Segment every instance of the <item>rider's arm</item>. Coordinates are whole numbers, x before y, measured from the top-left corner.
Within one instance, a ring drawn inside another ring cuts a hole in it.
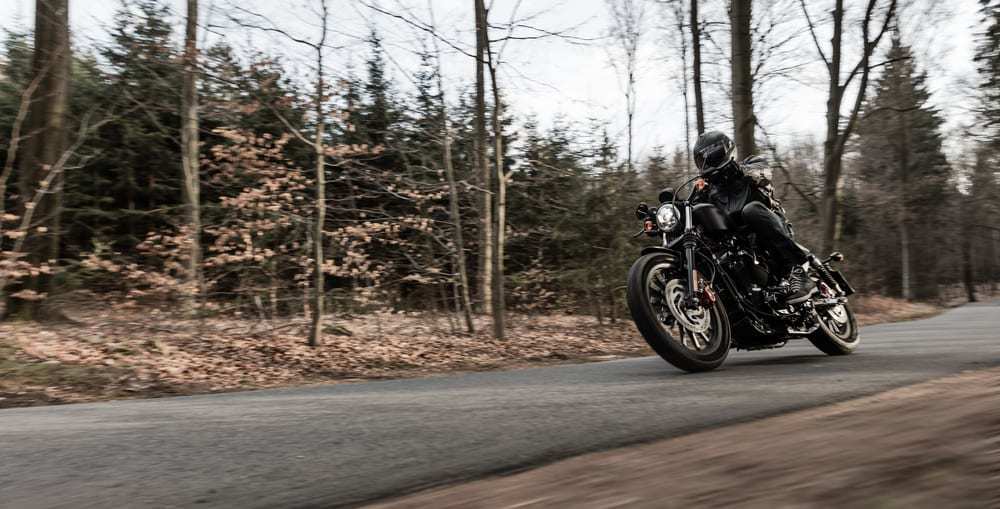
[[[694,183],[689,200],[691,203],[699,203],[708,201],[709,191],[709,184],[705,179],[699,178]]]
[[[754,184],[762,188],[766,188],[771,185],[772,171],[766,158],[758,155],[749,157],[739,165],[742,172],[753,180]]]
[[[784,216],[785,211],[780,202],[775,196],[771,180],[772,176],[772,170],[767,159],[762,156],[753,156],[743,161],[740,166],[745,175],[749,177],[755,189],[757,198],[770,208]]]

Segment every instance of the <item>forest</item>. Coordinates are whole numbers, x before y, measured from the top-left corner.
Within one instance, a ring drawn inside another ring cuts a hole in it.
[[[472,25],[453,32],[434,26],[434,3],[351,0],[350,5],[374,21],[351,56],[358,65],[342,66],[338,12],[330,0],[309,0],[310,23],[282,24],[255,10],[254,2],[122,0],[103,33],[84,44],[69,19],[70,0],[35,0],[32,23],[5,31],[0,56],[0,289],[4,322],[72,324],[74,302],[196,319],[294,320],[300,341],[316,348],[345,335],[343,318],[403,314],[446,316],[453,334],[485,334],[503,340],[510,316],[568,314],[602,322],[625,317],[624,276],[644,240],[636,238],[635,204],[654,201],[658,190],[693,173],[689,149],[698,133],[715,129],[731,133],[741,157],[762,153],[773,167],[774,187],[802,243],[824,254],[837,249],[846,255],[845,269],[861,293],[932,303],[959,292],[967,301],[992,295],[1000,275],[1000,188],[1000,1],[976,0],[975,80],[963,101],[969,120],[955,132],[927,83],[929,65],[914,48],[923,34],[903,19],[935,2],[815,0],[607,0],[599,37],[534,24],[527,4],[509,17],[495,14],[492,0],[464,0]],[[535,38],[606,47],[606,61],[620,77],[618,122],[542,118],[513,99],[507,50],[533,45]],[[780,144],[759,113],[777,105],[762,92],[768,83],[799,78],[807,65],[824,98],[823,138]],[[662,46],[661,75],[681,92],[662,99],[682,108],[684,138],[639,151],[635,142],[637,95],[659,92],[637,86],[637,72],[653,72],[637,58],[641,44]],[[258,34],[282,41],[308,64],[292,66],[277,47],[246,48],[235,41]],[[413,47],[385,44],[385,27],[412,34]],[[462,61],[461,76],[445,76],[442,58]],[[392,52],[405,51],[414,57],[400,64]]]

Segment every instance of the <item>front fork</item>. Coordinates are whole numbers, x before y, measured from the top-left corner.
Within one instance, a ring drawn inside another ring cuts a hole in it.
[[[689,202],[685,204],[684,219],[685,223],[684,228],[684,236],[683,245],[685,253],[688,286],[687,291],[687,296],[685,304],[690,309],[694,309],[700,306],[700,301],[697,275],[695,268],[695,250],[697,243],[693,226],[693,208]]]

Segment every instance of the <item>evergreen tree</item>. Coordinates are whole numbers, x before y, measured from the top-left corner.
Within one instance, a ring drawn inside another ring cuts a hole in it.
[[[981,35],[974,59],[977,64],[981,79],[980,89],[982,94],[983,106],[982,114],[985,126],[995,133],[1000,129],[1000,0],[980,0],[982,13],[987,27],[985,32]],[[1000,138],[993,137],[994,145],[1000,145]]]
[[[895,37],[888,55],[888,63],[871,99],[865,106],[862,119],[858,127],[859,177],[865,184],[862,194],[867,221],[863,226],[870,272],[881,274],[883,282],[905,298],[936,296],[939,268],[939,257],[919,256],[919,246],[934,243],[942,228],[946,226],[942,212],[952,203],[954,188],[950,183],[951,169],[942,150],[943,137],[939,131],[943,121],[938,111],[929,105],[929,94],[925,88],[926,75],[917,70],[911,50]],[[898,253],[898,257],[890,257],[886,253]]]
[[[508,194],[509,211],[508,223],[515,234],[509,240],[508,265],[513,272],[537,262],[549,267],[559,266],[572,252],[570,235],[574,232],[571,225],[575,218],[570,212],[585,189],[585,171],[579,149],[574,146],[571,132],[563,121],[557,120],[549,131],[540,133],[534,121],[530,120],[523,125],[524,143],[518,158],[520,162],[513,171]]]
[[[665,154],[662,146],[653,147],[652,153],[647,158],[642,167],[648,187],[652,190],[658,190],[668,187],[672,187],[680,184],[686,175],[686,158],[683,148],[678,148],[670,158]]]
[[[30,80],[31,52],[30,34],[18,31],[6,31],[4,35],[3,50],[3,59],[0,63],[0,144],[7,146],[16,114],[20,105],[21,95],[24,88]]]
[[[393,135],[390,129],[399,119],[399,115],[390,82],[386,75],[384,48],[379,34],[373,30],[368,39],[371,54],[366,63],[367,76],[364,85],[365,101],[362,109],[363,131],[367,136],[369,143],[374,146],[387,144]]]
[[[982,146],[977,150],[971,171],[969,195],[963,199],[967,200],[966,210],[967,214],[963,222],[969,225],[964,229],[972,242],[970,248],[970,262],[973,271],[972,278],[977,282],[989,282],[995,284],[1000,278],[1000,264],[997,259],[998,255],[998,237],[1000,237],[1000,185],[997,178],[997,159],[993,150],[987,146]]]
[[[136,246],[150,231],[163,227],[163,216],[151,215],[148,211],[175,207],[182,202],[179,184],[179,118],[181,68],[178,64],[180,56],[174,45],[169,8],[155,0],[141,0],[134,4],[124,3],[115,16],[111,45],[101,51],[110,68],[110,88],[105,92],[120,102],[119,109],[133,112],[102,129],[100,139],[101,156],[91,164],[94,185],[106,190],[106,195],[112,198],[103,211],[110,212],[110,224],[103,225],[98,231],[108,230],[119,247],[127,250]]]
[[[985,131],[982,145],[977,152],[971,178],[970,200],[972,216],[978,225],[970,231],[978,241],[978,256],[973,252],[969,257],[979,259],[977,275],[971,275],[966,279],[989,280],[994,290],[1000,275],[1000,211],[997,205],[1000,195],[996,168],[1000,161],[1000,0],[980,0],[986,31],[980,36],[975,58],[981,78],[980,89],[982,103],[981,124]],[[970,264],[975,264],[976,260],[970,260]],[[970,252],[977,250],[970,247]]]

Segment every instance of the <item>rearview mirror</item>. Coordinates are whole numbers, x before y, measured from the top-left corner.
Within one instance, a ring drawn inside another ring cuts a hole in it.
[[[646,219],[650,212],[648,205],[644,202],[640,202],[635,212],[637,219],[642,220]]]

